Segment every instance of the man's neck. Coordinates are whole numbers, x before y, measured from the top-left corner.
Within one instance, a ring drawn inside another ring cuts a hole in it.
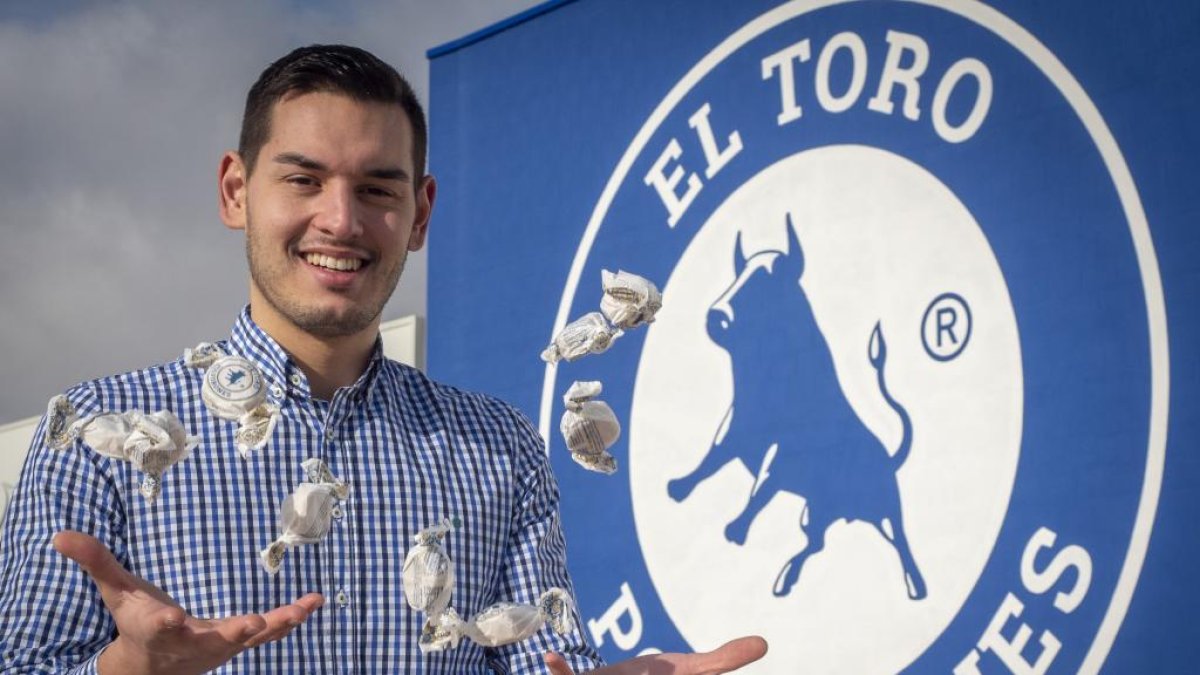
[[[251,301],[251,315],[257,325],[275,340],[301,369],[307,377],[311,394],[316,399],[331,400],[337,389],[354,384],[368,366],[378,332],[378,321],[360,332],[349,335],[330,337],[314,335],[300,328],[269,308],[264,308]]]

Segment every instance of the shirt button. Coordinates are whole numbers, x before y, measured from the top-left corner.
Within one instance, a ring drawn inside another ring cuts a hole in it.
[[[339,607],[346,607],[349,603],[349,597],[347,593],[343,590],[339,590],[335,597],[335,601]]]
[[[331,441],[335,439],[336,433],[335,429],[332,427],[327,427],[324,434],[326,439]]]
[[[272,385],[269,391],[272,398],[277,399],[282,399],[284,395],[284,390],[278,385]]]
[[[331,511],[331,514],[334,519],[341,519],[344,514],[341,506],[334,506]]]
[[[292,373],[289,378],[292,385],[299,387],[303,385],[303,380],[302,376],[298,373]]]

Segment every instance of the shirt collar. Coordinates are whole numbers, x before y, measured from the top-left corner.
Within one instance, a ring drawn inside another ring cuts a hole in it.
[[[253,320],[250,313],[250,307],[246,304],[235,322],[231,334],[230,345],[233,352],[253,362],[261,371],[267,384],[270,398],[279,403],[285,392],[305,398],[311,397],[307,379],[303,372],[282,347]],[[365,400],[374,389],[375,382],[378,377],[384,357],[381,337],[377,335],[367,367],[355,383],[345,388],[350,396],[358,400]]]

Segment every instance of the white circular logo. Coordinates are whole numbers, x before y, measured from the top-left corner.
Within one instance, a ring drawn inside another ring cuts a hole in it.
[[[762,170],[717,208],[688,246],[663,291],[667,301],[646,338],[637,377],[630,427],[629,471],[638,536],[651,577],[672,620],[691,644],[710,644],[730,635],[728,616],[738,616],[738,630],[766,636],[774,660],[786,663],[838,663],[845,672],[894,672],[911,662],[941,633],[962,606],[987,561],[1005,513],[1019,454],[1022,409],[1021,356],[1016,324],[1001,271],[973,216],[936,177],[897,155],[864,146],[833,146],[802,152]],[[979,324],[968,347],[953,361],[932,360],[923,348],[920,319],[929,300],[951,286],[970,300]],[[872,365],[870,342],[876,324],[886,347],[886,364]],[[909,431],[880,388],[880,379],[909,420]],[[734,270],[738,254],[747,257],[741,276]]]

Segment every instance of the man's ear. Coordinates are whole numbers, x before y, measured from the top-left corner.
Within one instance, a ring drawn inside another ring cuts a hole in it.
[[[246,198],[248,175],[245,165],[240,155],[233,151],[228,151],[222,157],[218,167],[219,212],[220,218],[229,229],[244,230],[247,221]]]
[[[416,212],[412,230],[408,242],[408,250],[414,252],[422,248],[425,242],[430,218],[436,198],[437,188],[436,181],[432,175],[427,175],[421,178],[416,190]]]

